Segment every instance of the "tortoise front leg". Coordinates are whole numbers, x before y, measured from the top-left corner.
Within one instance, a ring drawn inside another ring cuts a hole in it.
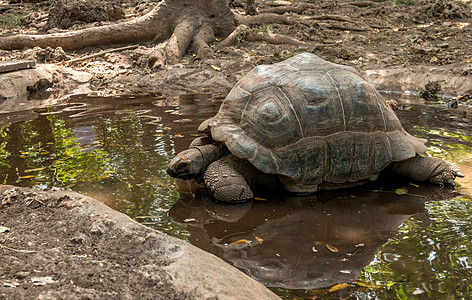
[[[417,181],[429,181],[442,187],[446,184],[454,188],[455,184],[454,179],[457,177],[465,177],[456,166],[449,162],[438,158],[420,156],[419,154],[414,157],[400,162],[396,162],[391,165],[391,170],[400,175],[405,176]]]
[[[202,174],[209,164],[230,153],[223,143],[216,142],[208,137],[200,137],[191,142],[190,148],[181,152],[172,159],[167,170],[168,174],[173,177],[183,179],[189,179],[194,178]]]
[[[253,198],[253,194],[249,185],[244,175],[239,172],[240,166],[238,166],[239,161],[231,154],[210,164],[204,174],[204,181],[214,194],[214,198],[219,201],[230,203],[245,202],[250,200]]]

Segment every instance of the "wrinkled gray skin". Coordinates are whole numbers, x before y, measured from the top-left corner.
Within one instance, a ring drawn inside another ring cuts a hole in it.
[[[379,173],[388,168],[397,173],[417,181],[428,181],[441,186],[447,185],[455,186],[454,178],[464,176],[451,162],[419,155],[426,151],[425,140],[409,135],[402,126],[389,103],[353,68],[328,62],[310,53],[302,53],[280,63],[258,66],[241,79],[224,100],[218,113],[200,125],[198,131],[209,136],[196,139],[187,150],[180,153],[171,161],[167,172],[173,177],[186,179],[195,178],[203,174],[204,183],[213,191],[216,200],[224,202],[243,202],[253,198],[251,186],[280,187],[290,192],[301,194],[351,187],[377,179]]]
[[[223,144],[206,137],[194,140],[189,149],[180,153],[171,161],[167,171],[172,177],[183,179],[195,178],[204,173],[204,181],[214,194],[215,199],[220,202],[237,203],[249,201],[254,197],[251,187],[268,187],[285,186],[279,176],[263,173],[246,160],[241,159],[229,153],[228,149]],[[454,178],[464,176],[457,167],[451,163],[442,159],[418,155],[405,161],[392,163],[389,167],[391,171],[416,181],[428,181],[442,187],[446,185],[455,187]],[[318,191],[350,187],[365,183],[367,181],[338,185],[323,184],[318,187]]]

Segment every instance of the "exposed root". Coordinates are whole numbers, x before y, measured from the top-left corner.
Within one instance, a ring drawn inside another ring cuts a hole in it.
[[[239,25],[232,33],[221,42],[219,43],[217,47],[220,48],[222,48],[236,44],[243,34],[248,30],[249,30],[249,27],[245,25]]]
[[[244,38],[248,41],[263,41],[272,44],[287,44],[299,46],[303,46],[306,44],[305,43],[301,41],[285,35],[265,32],[248,32]]]
[[[345,16],[337,15],[319,15],[315,16],[311,16],[306,18],[306,19],[315,20],[331,20],[345,22],[353,22],[355,21],[350,18]]]
[[[164,49],[166,54],[166,64],[173,64],[178,63],[188,48],[192,40],[196,30],[199,25],[195,18],[187,18],[182,21],[176,26],[172,35],[170,39],[168,40]]]
[[[370,28],[364,28],[353,26],[337,24],[333,24],[319,23],[319,25],[329,29],[336,29],[346,31],[369,31],[372,29]]]
[[[218,48],[223,48],[235,44],[240,40],[253,41],[262,41],[273,44],[287,44],[300,46],[304,46],[306,44],[301,41],[285,35],[265,32],[250,31],[252,30],[246,25],[240,25],[224,40],[218,45]]]
[[[253,16],[247,16],[235,15],[236,20],[240,24],[249,25],[247,26],[257,25],[265,23],[272,23],[292,25],[296,23],[296,21],[286,16],[278,15],[280,14],[268,13],[263,13],[265,14],[261,14]]]
[[[210,48],[209,43],[215,40],[214,30],[209,24],[205,23],[199,30],[195,36],[193,40],[193,51],[197,54],[197,58],[201,59],[206,58],[210,58],[214,56],[214,51]]]
[[[292,6],[281,6],[263,9],[262,9],[258,12],[263,13],[271,13],[280,14],[289,13],[291,12],[299,14],[308,9],[311,9],[315,7],[314,5],[307,3],[300,3],[300,4]]]
[[[358,1],[354,2],[349,2],[344,4],[346,5],[350,5],[358,7],[367,7],[375,4],[377,2],[369,1]]]
[[[81,49],[90,46],[95,46],[112,44],[133,43],[155,39],[161,39],[169,30],[172,23],[167,14],[161,14],[158,5],[153,11],[139,18],[128,21],[100,27],[95,27],[69,32],[53,34],[39,35],[20,35],[0,37],[0,49],[11,50],[15,49],[30,48],[38,46],[42,48],[50,47],[52,48],[61,47],[65,50]],[[159,22],[155,21],[157,18]]]

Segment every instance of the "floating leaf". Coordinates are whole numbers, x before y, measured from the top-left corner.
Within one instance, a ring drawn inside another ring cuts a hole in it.
[[[335,292],[346,288],[351,286],[351,285],[347,283],[343,283],[341,284],[337,284],[333,286],[329,289],[329,292]]]
[[[326,248],[330,251],[334,253],[338,253],[339,252],[338,248],[335,247],[328,244],[325,244]]]
[[[250,241],[246,239],[241,239],[239,240],[238,240],[229,244],[228,246],[232,247],[234,246],[247,245],[251,245],[251,241]]]
[[[9,228],[0,226],[0,233],[8,232],[11,230]]]
[[[259,201],[267,201],[267,199],[259,197],[254,197],[254,200]]]
[[[185,136],[181,134],[177,134],[175,135],[174,136],[174,137],[179,138],[183,137]]]
[[[21,176],[18,178],[23,179],[28,179],[36,177],[33,175],[27,175],[25,176]]]
[[[401,187],[403,188],[399,188],[395,190],[395,193],[398,195],[403,195],[408,193],[408,189],[405,187]]]
[[[34,172],[42,170],[46,168],[47,167],[42,167],[40,168],[28,169],[23,172],[27,173]]]
[[[172,121],[175,123],[178,123],[191,122],[192,120],[193,119],[185,118],[184,119],[180,119]]]
[[[173,128],[169,127],[163,127],[162,129],[165,130],[169,130]]]
[[[356,285],[367,288],[374,289],[381,289],[386,287],[385,285],[381,285],[370,282],[354,281]]]

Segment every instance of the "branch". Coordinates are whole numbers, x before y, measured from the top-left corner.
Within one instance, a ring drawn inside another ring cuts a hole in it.
[[[96,57],[104,55],[108,53],[116,52],[124,50],[128,50],[137,48],[140,45],[132,45],[128,46],[105,50],[97,53],[69,60],[65,62],[66,64],[66,66],[70,66],[72,64],[76,62],[83,61]]]

